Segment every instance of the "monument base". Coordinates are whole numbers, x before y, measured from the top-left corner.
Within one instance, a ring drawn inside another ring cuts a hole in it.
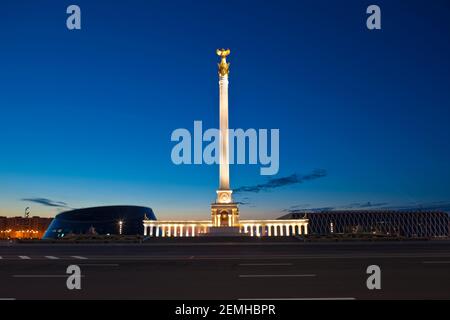
[[[239,226],[239,211],[237,203],[216,203],[211,204],[211,210],[212,226],[220,228],[235,227]]]

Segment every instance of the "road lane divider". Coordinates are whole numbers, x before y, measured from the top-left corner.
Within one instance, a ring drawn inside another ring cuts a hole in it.
[[[78,266],[82,266],[99,267],[117,267],[120,265],[118,264],[77,264]]]
[[[238,265],[241,266],[291,266],[294,264],[292,263],[242,263]]]
[[[70,256],[73,258],[81,260],[87,260],[88,258],[81,256]]]
[[[12,275],[13,278],[66,278],[70,276],[70,274],[65,274],[67,275]],[[84,275],[80,275],[80,277],[84,277]]]
[[[294,301],[301,300],[315,300],[319,301],[324,300],[324,301],[331,300],[356,300],[356,298],[352,297],[331,297],[329,298],[247,298],[237,299],[240,300],[244,301],[259,300],[286,301],[291,301],[296,300]]]
[[[246,274],[242,275],[239,275],[239,278],[280,278],[299,277],[315,277],[318,275],[314,274]]]

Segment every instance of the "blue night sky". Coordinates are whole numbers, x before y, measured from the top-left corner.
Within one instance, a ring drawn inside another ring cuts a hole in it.
[[[235,165],[231,167],[231,187],[263,185],[260,192],[246,192],[236,195],[244,219],[277,217],[292,209],[337,208],[393,208],[416,207],[450,209],[450,40],[450,6],[448,0],[388,1],[160,1],[30,1],[5,0],[0,4],[0,215],[22,215],[25,207],[30,205],[32,215],[52,216],[65,209],[110,204],[132,204],[152,207],[159,218],[209,218],[209,204],[214,201],[218,184],[218,166],[199,165],[177,166],[172,163],[170,135],[175,128],[193,128],[193,120],[202,120],[205,128],[218,127],[217,47],[231,47],[230,102],[230,128],[280,128],[280,172],[274,177],[260,176],[260,165]],[[324,177],[265,190],[264,184],[293,174],[308,175],[318,169],[327,171]],[[382,9],[382,31],[369,31],[366,27],[366,7],[377,3]],[[82,14],[82,30],[70,32],[66,27],[66,7],[71,4],[80,5]]]

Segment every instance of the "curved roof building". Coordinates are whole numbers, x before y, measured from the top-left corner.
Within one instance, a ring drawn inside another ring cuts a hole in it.
[[[60,238],[70,234],[86,234],[93,233],[103,235],[110,234],[139,235],[143,235],[143,220],[157,220],[151,208],[136,206],[104,206],[102,207],[96,207],[79,209],[63,212],[57,215],[52,221],[44,235],[43,239]]]
[[[411,238],[422,237],[426,238],[431,237],[446,237],[450,235],[450,217],[446,212],[438,211],[405,211],[383,210],[338,210],[334,211],[307,212],[293,212],[279,219],[296,219],[307,218],[309,222],[310,233],[324,235],[334,233],[375,233],[389,235],[394,235]]]

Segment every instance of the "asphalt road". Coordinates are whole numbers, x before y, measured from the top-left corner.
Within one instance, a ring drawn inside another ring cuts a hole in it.
[[[0,243],[0,299],[314,299],[318,298],[333,299],[450,299],[450,242],[444,241],[428,242],[337,243],[255,243],[139,244],[33,245]],[[66,285],[67,277],[66,270],[69,265],[78,265],[81,270],[81,290],[68,290]],[[378,265],[381,269],[381,290],[369,290],[366,285],[367,277],[366,270],[369,265]]]

